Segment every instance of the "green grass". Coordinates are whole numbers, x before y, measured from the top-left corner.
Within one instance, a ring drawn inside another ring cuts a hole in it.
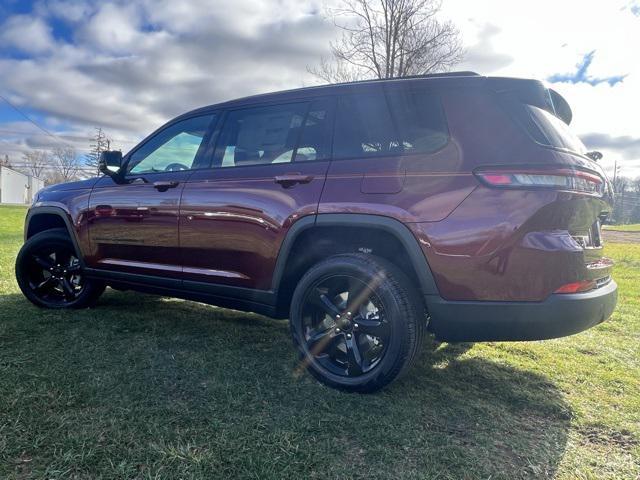
[[[21,243],[24,209],[0,207],[0,478],[321,478],[379,478],[500,479],[537,478],[587,479],[638,479],[640,468],[640,245],[607,245],[607,253],[618,261],[615,276],[620,286],[620,305],[610,321],[574,337],[534,343],[438,344],[431,340],[411,373],[376,395],[344,394],[321,386],[306,375],[298,376],[286,322],[183,301],[108,290],[95,309],[61,312],[36,309],[21,296],[13,278],[13,262]]]
[[[607,230],[625,231],[628,232],[640,232],[640,224],[627,224],[623,225],[604,225],[603,228]]]

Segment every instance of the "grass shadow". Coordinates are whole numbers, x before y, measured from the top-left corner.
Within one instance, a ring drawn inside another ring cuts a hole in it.
[[[553,478],[566,446],[571,411],[555,386],[545,377],[471,355],[470,344],[448,345],[430,341],[414,370],[387,389],[375,395],[349,395],[325,388],[306,375],[295,377],[296,364],[286,322],[202,305],[137,294],[108,291],[96,309],[62,312],[38,310],[17,294],[0,295],[0,476],[152,477],[157,474],[163,477],[318,478]]]

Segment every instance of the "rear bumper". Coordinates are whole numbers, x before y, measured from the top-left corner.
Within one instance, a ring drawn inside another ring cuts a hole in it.
[[[502,302],[480,301],[447,301],[436,295],[426,295],[426,301],[431,319],[430,328],[438,339],[449,341],[506,341],[539,340],[561,337],[577,333],[597,325],[610,317],[615,307],[617,299],[617,284],[612,280],[607,285],[585,293],[552,295],[542,302]]]

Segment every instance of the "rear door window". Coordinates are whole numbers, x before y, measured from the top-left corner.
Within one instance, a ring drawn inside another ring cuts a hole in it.
[[[232,111],[228,114],[223,127],[218,145],[215,165],[219,167],[232,167],[291,162],[301,130],[308,103],[297,103],[294,104],[263,106]]]
[[[296,162],[323,160],[328,160],[331,156],[331,139],[333,123],[332,119],[332,115],[335,102],[334,98],[320,98],[311,102],[305,120],[295,157]]]
[[[336,122],[333,157],[337,159],[370,157],[409,154],[422,154],[435,152],[448,143],[448,130],[441,103],[438,97],[424,90],[413,90],[406,88],[393,88],[388,93],[362,94],[347,95],[339,98]]]

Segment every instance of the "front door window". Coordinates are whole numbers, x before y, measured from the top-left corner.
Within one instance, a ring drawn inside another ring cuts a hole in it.
[[[128,173],[137,175],[153,173],[191,170],[199,167],[196,163],[197,155],[214,116],[209,114],[184,120],[171,125],[153,137],[134,152],[131,156],[129,162]]]

